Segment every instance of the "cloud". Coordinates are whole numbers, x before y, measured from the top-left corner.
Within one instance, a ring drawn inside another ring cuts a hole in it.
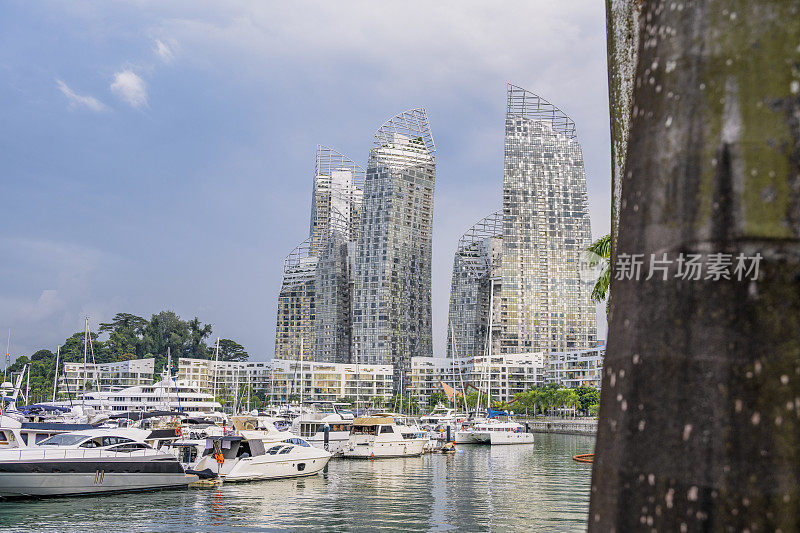
[[[162,41],[157,39],[155,42],[155,54],[165,63],[171,63],[174,58],[174,54],[171,48],[167,44]]]
[[[62,94],[67,97],[71,108],[82,107],[95,112],[100,112],[107,111],[109,108],[104,104],[95,98],[91,96],[80,95],[75,92],[60,79],[56,79],[57,85]]]
[[[115,74],[114,81],[109,88],[122,100],[135,108],[140,108],[147,105],[147,93],[145,83],[139,76],[132,71],[127,69]]]

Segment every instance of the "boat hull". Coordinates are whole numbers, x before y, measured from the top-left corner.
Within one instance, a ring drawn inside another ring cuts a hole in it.
[[[139,474],[104,472],[82,473],[0,473],[0,498],[82,495],[116,492],[155,490],[184,487],[193,481],[197,481],[197,477],[184,474],[168,473]]]
[[[480,444],[483,442],[478,439],[476,434],[471,431],[456,431],[454,439],[455,444]]]
[[[236,465],[223,477],[226,482],[265,480],[310,476],[316,474],[324,468],[328,462],[330,456],[323,456],[312,458],[298,458],[282,461],[258,461],[262,458],[266,459],[271,456],[259,456],[259,457],[239,459]]]
[[[531,444],[534,442],[534,437],[532,433],[510,432],[488,432],[490,437],[490,444],[495,445]]]
[[[425,446],[426,440],[422,439],[408,439],[403,441],[385,442],[378,442],[360,443],[348,446],[343,452],[343,456],[347,458],[355,458],[372,459],[383,458],[412,457],[422,455]]]

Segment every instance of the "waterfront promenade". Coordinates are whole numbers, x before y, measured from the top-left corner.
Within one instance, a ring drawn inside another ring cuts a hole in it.
[[[517,421],[525,425],[528,431],[532,433],[549,433],[573,435],[580,435],[595,436],[597,432],[597,419],[591,418],[568,419],[560,418],[527,418],[529,419],[519,417]]]

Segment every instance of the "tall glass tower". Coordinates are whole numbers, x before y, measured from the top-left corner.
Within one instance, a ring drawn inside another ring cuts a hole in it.
[[[505,132],[503,210],[480,221],[461,238],[455,255],[449,314],[448,356],[471,356],[492,353],[554,352],[593,347],[596,342],[596,310],[590,299],[591,288],[579,275],[580,256],[592,241],[581,147],[577,142],[575,123],[557,108],[537,95],[509,84]]]
[[[431,277],[433,204],[435,174],[435,149],[425,109],[414,109],[399,114],[388,121],[376,132],[367,167],[361,224],[356,247],[353,331],[354,356],[359,363],[395,364],[395,385],[399,386],[400,374],[409,371],[411,356],[432,356]]]
[[[505,142],[503,203],[504,227],[503,231],[501,323],[502,330],[501,349],[504,354],[537,351],[550,352],[592,347],[596,341],[596,310],[590,299],[590,286],[578,276],[580,255],[591,244],[591,231],[584,169],[581,148],[577,140],[575,123],[559,109],[540,97],[519,87],[508,85]]]
[[[500,306],[502,283],[502,256],[503,212],[499,211],[482,219],[474,225],[460,238],[454,259],[450,297],[447,357],[463,357],[487,354],[487,342],[490,338],[489,329],[492,330],[492,353],[499,353]]]
[[[349,362],[351,358],[352,286],[354,243],[358,231],[363,193],[364,170],[350,159],[328,147],[317,146],[309,238],[296,248],[285,260],[282,288],[279,294],[275,352],[275,358],[298,359],[331,362]]]

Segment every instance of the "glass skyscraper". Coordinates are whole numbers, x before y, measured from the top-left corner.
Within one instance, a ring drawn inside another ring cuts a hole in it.
[[[435,174],[435,149],[425,109],[414,109],[399,114],[388,121],[376,132],[367,167],[361,224],[356,246],[353,330],[353,342],[355,361],[363,363],[394,364],[396,375],[395,386],[399,386],[399,374],[409,371],[411,356],[432,356],[431,277],[433,205]]]
[[[282,286],[278,300],[275,358],[302,359],[324,362],[349,362],[351,358],[352,283],[354,246],[360,220],[364,178],[364,170],[353,161],[328,147],[318,146],[317,150],[309,238],[296,248],[285,260]]]
[[[509,85],[505,126],[505,147],[499,297],[499,320],[493,318],[492,353],[559,352],[592,347],[596,344],[596,310],[590,299],[591,286],[579,276],[581,254],[592,243],[587,201],[586,183],[581,148],[577,141],[575,123],[558,108],[536,95],[516,86]],[[455,331],[455,342],[448,342],[448,354],[479,355],[469,350],[487,350],[486,340],[479,343],[477,333],[471,336],[463,332],[484,326],[483,337],[488,339],[488,298],[494,297],[494,308],[497,313],[497,293],[482,294],[475,288],[465,289],[466,285],[480,285],[479,277],[465,276],[458,271],[463,253],[459,245],[454,266],[450,313],[451,332]],[[479,299],[473,306],[469,290]],[[484,238],[497,242],[496,236]]]

